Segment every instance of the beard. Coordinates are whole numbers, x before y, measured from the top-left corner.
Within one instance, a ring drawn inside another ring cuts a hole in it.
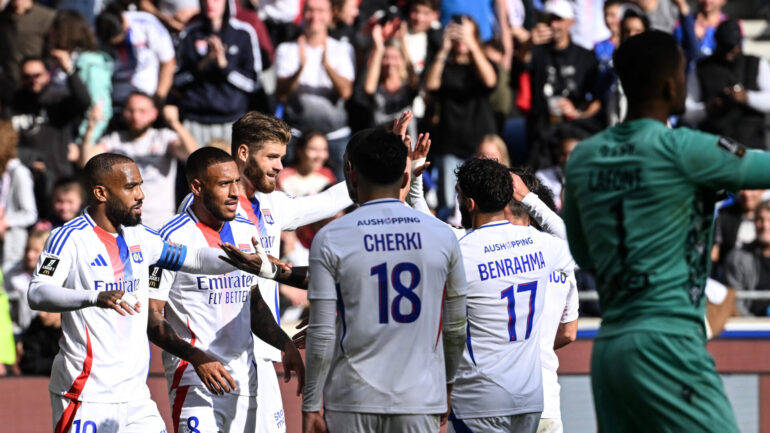
[[[135,205],[128,207],[124,205],[119,201],[111,197],[107,201],[105,211],[109,220],[120,225],[129,227],[141,224],[141,214],[135,214],[131,211],[140,205],[141,205],[142,201],[140,201]]]
[[[461,224],[463,228],[470,229],[472,228],[473,222],[472,216],[470,212],[467,207],[466,207],[461,203],[459,203],[459,209],[461,216]]]
[[[271,180],[262,172],[259,169],[256,165],[250,161],[244,168],[243,173],[244,175],[257,191],[264,193],[270,193],[274,191],[276,187],[275,180]]]
[[[225,215],[219,206],[210,195],[204,194],[203,199],[203,203],[205,208],[219,221],[232,221],[235,217],[235,213],[231,216]]]

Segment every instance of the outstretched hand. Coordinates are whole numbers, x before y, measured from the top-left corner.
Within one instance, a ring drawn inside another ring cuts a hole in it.
[[[430,133],[422,133],[418,135],[417,142],[413,150],[410,150],[409,157],[413,162],[413,168],[412,166],[413,175],[417,176],[421,175],[430,166],[430,162],[425,162],[431,146]]]

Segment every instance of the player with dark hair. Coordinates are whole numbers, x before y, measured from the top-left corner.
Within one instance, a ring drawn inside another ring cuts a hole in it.
[[[223,252],[217,248],[189,248],[163,241],[158,233],[140,224],[144,196],[140,172],[132,159],[121,155],[106,153],[92,158],[84,168],[89,206],[82,215],[52,232],[41,255],[28,292],[29,305],[34,309],[61,313],[64,336],[60,343],[61,349],[54,362],[50,385],[55,432],[67,432],[73,425],[86,430],[90,424],[101,432],[163,432],[166,428],[146,385],[149,363],[149,349],[147,333],[148,314],[143,306],[147,304],[151,265],[171,270],[219,275],[232,271],[234,267],[218,258]]]
[[[311,305],[307,341],[307,381],[303,404],[303,431],[309,433],[331,431],[338,433],[367,432],[439,432],[441,415],[447,411],[447,388],[452,382],[465,340],[465,283],[460,252],[455,236],[442,222],[405,206],[398,198],[400,190],[407,182],[406,162],[407,150],[399,136],[381,129],[370,129],[354,134],[348,145],[345,158],[345,175],[350,194],[361,207],[328,224],[315,235],[310,252],[311,280],[308,295]],[[324,416],[320,414],[323,396]]]
[[[571,252],[582,269],[595,272],[603,315],[601,328],[594,344],[591,369],[593,393],[600,432],[663,431],[710,432],[738,432],[737,422],[705,344],[703,291],[710,267],[714,206],[720,190],[770,188],[770,153],[750,150],[729,139],[684,128],[670,129],[665,125],[669,117],[684,112],[686,59],[673,36],[659,31],[648,31],[623,41],[614,57],[615,68],[628,98],[628,114],[623,122],[579,143],[567,163],[564,214]]]
[[[512,181],[508,169],[494,160],[475,158],[467,161],[457,169],[457,193],[464,226],[471,229],[460,241],[468,287],[468,308],[467,349],[460,364],[451,396],[452,413],[450,419],[455,432],[479,431],[496,433],[523,432],[536,433],[544,407],[540,344],[542,320],[549,278],[566,276],[572,273],[574,264],[564,241],[530,226],[512,225],[505,217],[505,210],[513,194]]]
[[[299,381],[298,394],[304,382],[304,369],[300,355],[290,339],[278,325],[256,286],[256,276],[242,271],[213,276],[187,272],[174,272],[151,269],[151,276],[148,333],[152,342],[165,350],[163,357],[172,405],[172,422],[175,430],[195,429],[208,432],[254,432],[256,428],[257,385],[258,381],[254,354],[252,332],[271,345],[284,352],[284,369],[287,380],[295,370]],[[254,250],[251,240],[255,233],[254,224],[237,213],[240,174],[232,157],[221,149],[205,147],[192,153],[187,161],[187,178],[194,197],[189,207],[168,223],[161,231],[165,240],[199,246],[215,246],[227,242],[248,254]]]

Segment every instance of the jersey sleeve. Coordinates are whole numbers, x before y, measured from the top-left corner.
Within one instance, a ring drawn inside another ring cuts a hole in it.
[[[57,229],[52,232],[47,241],[43,251],[40,256],[35,272],[33,274],[30,285],[41,284],[51,284],[59,286],[63,286],[70,273],[75,267],[77,256],[77,251],[74,240],[72,236],[77,229],[65,226]]]
[[[336,285],[336,280],[337,258],[332,252],[332,248],[328,241],[328,231],[322,230],[314,237],[311,245],[309,262],[311,276],[308,289],[308,300],[337,300]]]
[[[299,227],[333,216],[338,212],[348,207],[353,203],[348,194],[347,187],[344,182],[341,182],[321,193],[303,197],[294,197],[281,193],[275,194],[275,205],[281,211],[280,220],[282,225],[281,230],[294,230]]]
[[[176,272],[164,269],[155,265],[151,265],[149,268],[149,298],[162,301],[167,301],[170,293],[170,289],[175,279]]]
[[[579,306],[579,299],[576,280],[574,273],[570,273],[567,277],[567,282],[569,287],[566,300],[566,304],[561,317],[560,323],[568,323],[578,319],[579,313],[578,314]]]
[[[693,183],[716,190],[723,189],[733,190],[744,189],[764,189],[770,187],[770,152],[746,149],[743,145],[727,138],[705,133],[688,130],[684,130],[679,137],[677,148],[673,151],[683,175]],[[680,131],[676,130],[671,133],[676,134]]]
[[[158,232],[148,227],[144,226],[144,232],[142,235],[142,241],[143,243],[142,248],[146,250],[148,254],[149,263],[156,264],[161,258],[164,252],[167,248],[166,243]]]
[[[550,246],[548,249],[553,256],[554,271],[562,272],[567,274],[574,273],[575,263],[570,252],[567,242],[552,235],[543,233],[543,235],[548,237]]]

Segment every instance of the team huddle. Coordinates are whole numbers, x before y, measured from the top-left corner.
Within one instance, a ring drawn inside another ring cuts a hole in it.
[[[629,120],[580,144],[566,168],[565,224],[549,206],[550,192],[529,173],[512,171],[493,160],[473,158],[458,166],[456,191],[464,230],[449,227],[426,211],[420,181],[430,136],[421,133],[412,150],[403,122],[390,131],[369,128],[352,136],[345,153],[345,181],[318,195],[294,198],[274,189],[291,131],[283,121],[252,111],[232,125],[232,155],[214,148],[199,148],[186,161],[190,193],[176,215],[157,232],[141,225],[142,177],[131,158],[108,153],[93,157],[84,168],[90,205],[82,215],[51,233],[30,286],[29,303],[35,309],[63,312],[61,349],[54,363],[50,388],[54,432],[165,432],[165,425],[145,383],[149,364],[148,340],[162,348],[175,432],[282,432],[287,427],[273,361],[283,361],[286,381],[295,373],[303,403],[303,432],[438,432],[445,422],[449,432],[562,432],[555,350],[575,339],[578,299],[571,248],[580,267],[597,272],[605,320],[594,347],[592,379],[600,431],[616,432],[669,431],[737,431],[735,420],[704,344],[702,291],[709,260],[698,245],[708,243],[710,190],[721,186],[770,185],[767,153],[743,150],[714,136],[666,128],[663,122],[683,104],[684,59],[673,38],[656,31],[633,37],[618,49],[616,66],[629,98]],[[280,261],[280,232],[331,217],[355,204],[357,208],[323,226],[311,243],[309,267],[296,267]],[[292,340],[279,326],[277,311],[278,282],[307,290],[311,306],[308,328]],[[671,221],[649,233],[662,214],[641,212],[656,205],[671,208]],[[614,176],[624,170],[635,175],[627,182],[597,182],[597,175]],[[297,347],[306,347],[305,367]],[[678,175],[677,185],[662,185]]]

